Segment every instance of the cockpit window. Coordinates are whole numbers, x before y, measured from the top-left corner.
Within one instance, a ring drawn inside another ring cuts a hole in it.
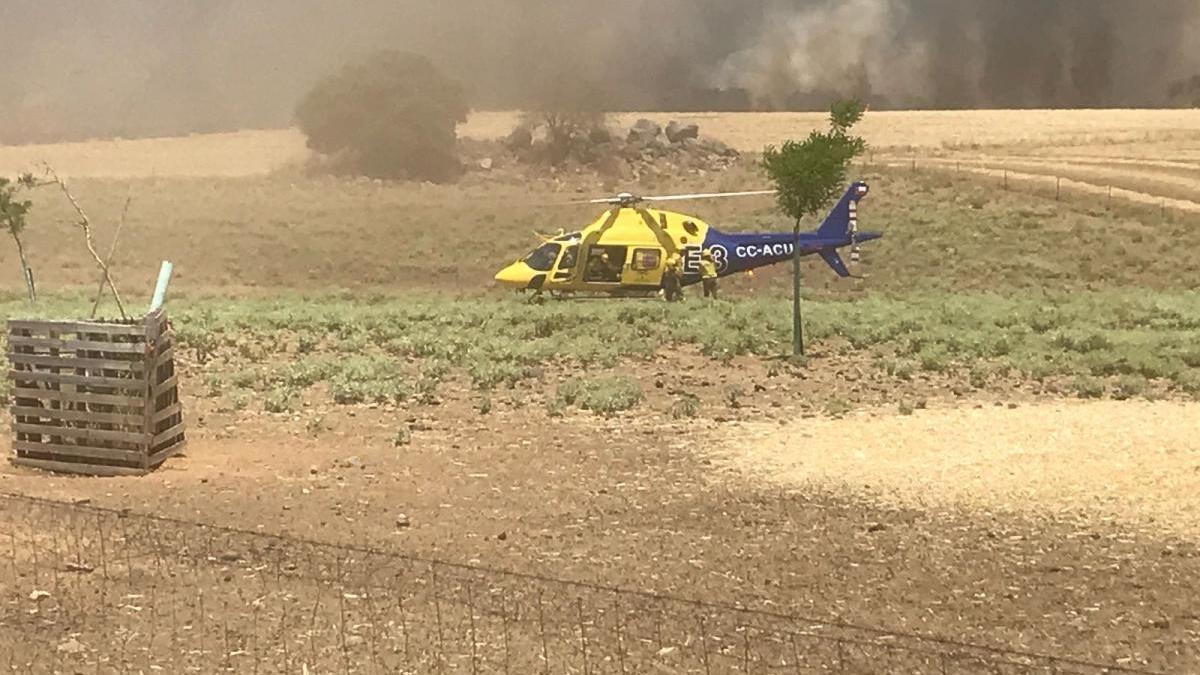
[[[547,243],[527,255],[524,261],[531,269],[541,272],[546,272],[551,270],[558,257],[560,250],[560,245],[552,243]]]
[[[558,267],[559,270],[572,270],[576,264],[579,247],[577,243],[567,246]]]

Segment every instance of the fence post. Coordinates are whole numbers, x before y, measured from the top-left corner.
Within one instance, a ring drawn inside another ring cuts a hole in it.
[[[699,624],[701,645],[702,649],[702,656],[705,675],[711,675],[709,656],[707,641],[707,634],[703,612],[698,617]]]
[[[1107,189],[1107,203],[1106,208],[1111,209],[1112,197],[1112,187],[1110,184]]]
[[[8,529],[8,533],[10,541],[10,568],[13,580],[15,581],[17,577],[17,565],[16,540],[15,531],[10,520]],[[101,555],[104,578],[107,579],[107,572],[106,567],[103,563],[103,544],[101,544],[102,548],[102,554]]]
[[[341,654],[344,673],[349,674],[349,664],[346,640],[346,619],[345,602],[346,588],[343,581],[342,562],[340,552],[335,556],[335,575],[334,588],[338,596],[339,621],[338,625],[339,639],[339,647]]]
[[[749,628],[744,626],[743,627],[743,673],[750,673],[750,651]]]
[[[287,597],[281,594],[281,612],[280,621],[279,640],[282,647],[282,655],[283,665],[282,672],[289,672],[290,666],[290,658],[288,646],[288,639],[286,626],[287,624]]]
[[[1061,201],[1061,177],[1056,177],[1056,201]]]
[[[444,634],[442,620],[440,597],[440,593],[438,589],[436,567],[431,567],[431,571],[435,609],[435,616],[437,636],[437,656],[438,672],[444,672]]]
[[[582,598],[577,598],[576,602],[580,636],[580,644],[582,657],[583,675],[590,675],[588,659],[586,629],[583,608]]]
[[[795,669],[797,675],[801,674],[800,656],[797,644],[796,643],[796,636],[794,632],[789,635],[792,649]]]
[[[543,667],[543,673],[549,675],[550,670],[548,648],[545,623],[543,602],[542,591],[539,589],[537,598],[538,618],[539,625],[540,639],[542,645]]]
[[[1004,168],[1003,175],[1003,187],[1006,191],[1009,189],[1008,170]]]
[[[503,626],[504,667],[505,675],[509,675],[510,671],[510,640],[509,617],[507,603],[507,594],[502,592],[501,599],[501,611]]]
[[[478,675],[477,635],[476,630],[474,597],[473,590],[473,586],[468,582],[467,589],[467,593],[469,616],[469,626],[471,646],[471,669],[472,675]]]
[[[614,592],[614,609],[616,638],[616,642],[618,654],[618,661],[619,671],[621,675],[626,675],[625,656],[623,630],[623,623],[621,610],[619,593]]]
[[[403,586],[401,586],[397,596],[397,603],[400,619],[403,642],[404,658],[406,664],[410,663],[410,642],[409,631],[407,627],[406,616],[404,607]]]
[[[197,588],[197,595],[199,619],[198,631],[199,653],[199,661],[202,668],[204,664],[205,642],[205,628],[204,595],[202,589]]]

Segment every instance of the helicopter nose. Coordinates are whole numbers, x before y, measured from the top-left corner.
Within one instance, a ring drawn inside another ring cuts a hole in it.
[[[505,286],[522,289],[527,287],[532,276],[527,266],[522,263],[515,263],[504,268],[497,273],[494,278],[496,282]]]

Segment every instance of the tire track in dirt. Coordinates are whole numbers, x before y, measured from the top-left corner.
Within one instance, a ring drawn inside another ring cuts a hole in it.
[[[841,419],[808,419],[784,425],[744,423],[725,430],[713,447],[722,465],[772,485],[799,487],[810,485],[846,490],[896,505],[941,510],[962,508],[1049,516],[1076,515],[1200,541],[1200,403],[1107,401],[1103,402],[1047,402],[1011,409],[994,407],[922,410],[911,416],[866,411]]]

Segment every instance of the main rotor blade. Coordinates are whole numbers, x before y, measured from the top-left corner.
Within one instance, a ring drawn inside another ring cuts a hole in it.
[[[643,197],[643,201],[657,202],[702,199],[772,195],[776,194],[777,190],[760,190],[756,191],[729,192],[717,193],[703,193],[659,196]]]
[[[635,195],[623,195],[572,202],[568,204],[606,204],[611,205],[628,204],[642,202],[661,202],[739,197],[770,195],[776,194],[777,190],[759,190],[755,191],[726,192],[712,193],[698,193],[642,197]]]

